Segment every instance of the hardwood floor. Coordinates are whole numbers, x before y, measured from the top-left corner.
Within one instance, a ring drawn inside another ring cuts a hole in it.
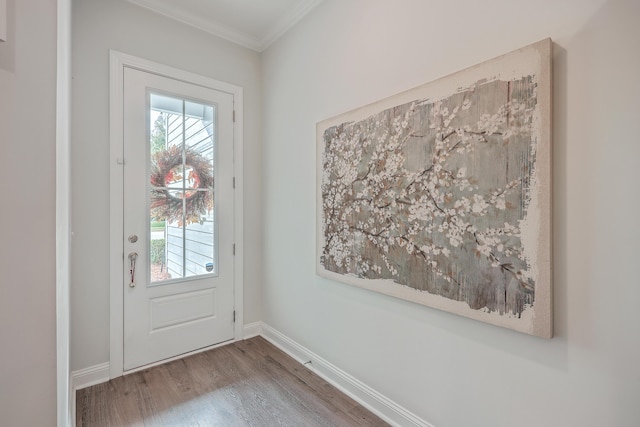
[[[258,337],[211,350],[115,379],[108,382],[77,391],[76,419],[78,426],[305,426],[388,426],[385,422],[262,338]]]

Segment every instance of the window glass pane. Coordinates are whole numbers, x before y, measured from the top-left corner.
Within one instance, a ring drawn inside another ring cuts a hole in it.
[[[171,275],[168,271],[166,263],[167,258],[166,253],[167,245],[166,224],[166,220],[157,220],[151,219],[150,224],[150,282],[156,282],[171,279]]]
[[[215,194],[215,106],[203,104],[166,95],[151,93],[150,98],[149,131],[150,175],[150,241],[151,283],[206,274],[217,274],[217,259],[214,198]],[[164,234],[164,249],[159,241]],[[157,254],[163,253],[164,258]]]
[[[184,264],[183,260],[184,256],[184,228],[180,225],[174,222],[175,223],[168,223],[166,227],[167,241],[167,270],[171,279],[175,279],[184,277]]]
[[[185,276],[192,276],[202,274],[217,273],[217,269],[214,260],[214,246],[212,245],[214,234],[213,213],[201,217],[201,223],[197,223],[189,224],[186,228],[186,246],[185,255],[186,261]]]

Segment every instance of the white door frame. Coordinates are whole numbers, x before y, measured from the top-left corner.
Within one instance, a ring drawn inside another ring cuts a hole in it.
[[[123,359],[124,355],[123,338],[123,309],[124,285],[122,278],[124,273],[123,252],[123,173],[122,164],[127,161],[123,157],[123,76],[125,67],[132,68],[216,90],[232,94],[234,98],[234,170],[235,182],[234,205],[234,238],[235,246],[234,269],[234,308],[236,312],[234,331],[234,340],[243,339],[243,178],[243,89],[240,87],[112,50],[110,54],[110,231],[110,360],[110,379],[123,375]]]
[[[56,372],[57,427],[66,427],[75,423],[75,415],[71,408],[75,406],[75,396],[71,387],[70,374],[70,289],[71,205],[70,167],[71,79],[71,0],[58,0],[56,20],[57,26],[56,125]]]

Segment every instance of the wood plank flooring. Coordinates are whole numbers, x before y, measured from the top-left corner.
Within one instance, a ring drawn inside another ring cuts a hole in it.
[[[335,426],[388,426],[385,422],[262,338],[257,337],[211,350],[115,379],[108,382],[77,391],[76,417],[77,427],[96,426]]]

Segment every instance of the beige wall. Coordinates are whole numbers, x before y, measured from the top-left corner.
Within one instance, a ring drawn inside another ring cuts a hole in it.
[[[109,82],[109,49],[115,50],[244,87],[244,208],[245,212],[244,307],[245,324],[261,320],[260,286],[261,282],[261,195],[260,191],[261,163],[261,114],[260,58],[256,53],[121,0],[81,0],[73,2],[72,160],[72,229],[74,234],[72,246],[71,295],[71,370],[77,370],[109,361]]]
[[[640,170],[640,109],[639,2],[635,0],[472,0],[442,1],[404,0],[328,0],[263,54],[264,192],[264,321],[435,426],[637,426],[640,421],[640,339],[637,316],[640,287],[637,271],[639,252]],[[554,39],[554,185],[553,189],[555,336],[552,340],[540,339],[317,277],[315,273],[315,123],[548,37]]]
[[[55,213],[56,21],[56,2],[47,0],[8,0],[7,5],[8,42],[0,42],[0,181],[2,185],[2,200],[0,204],[0,223],[3,231],[0,235],[0,412],[0,424],[4,426],[52,426],[56,425],[55,234]]]

